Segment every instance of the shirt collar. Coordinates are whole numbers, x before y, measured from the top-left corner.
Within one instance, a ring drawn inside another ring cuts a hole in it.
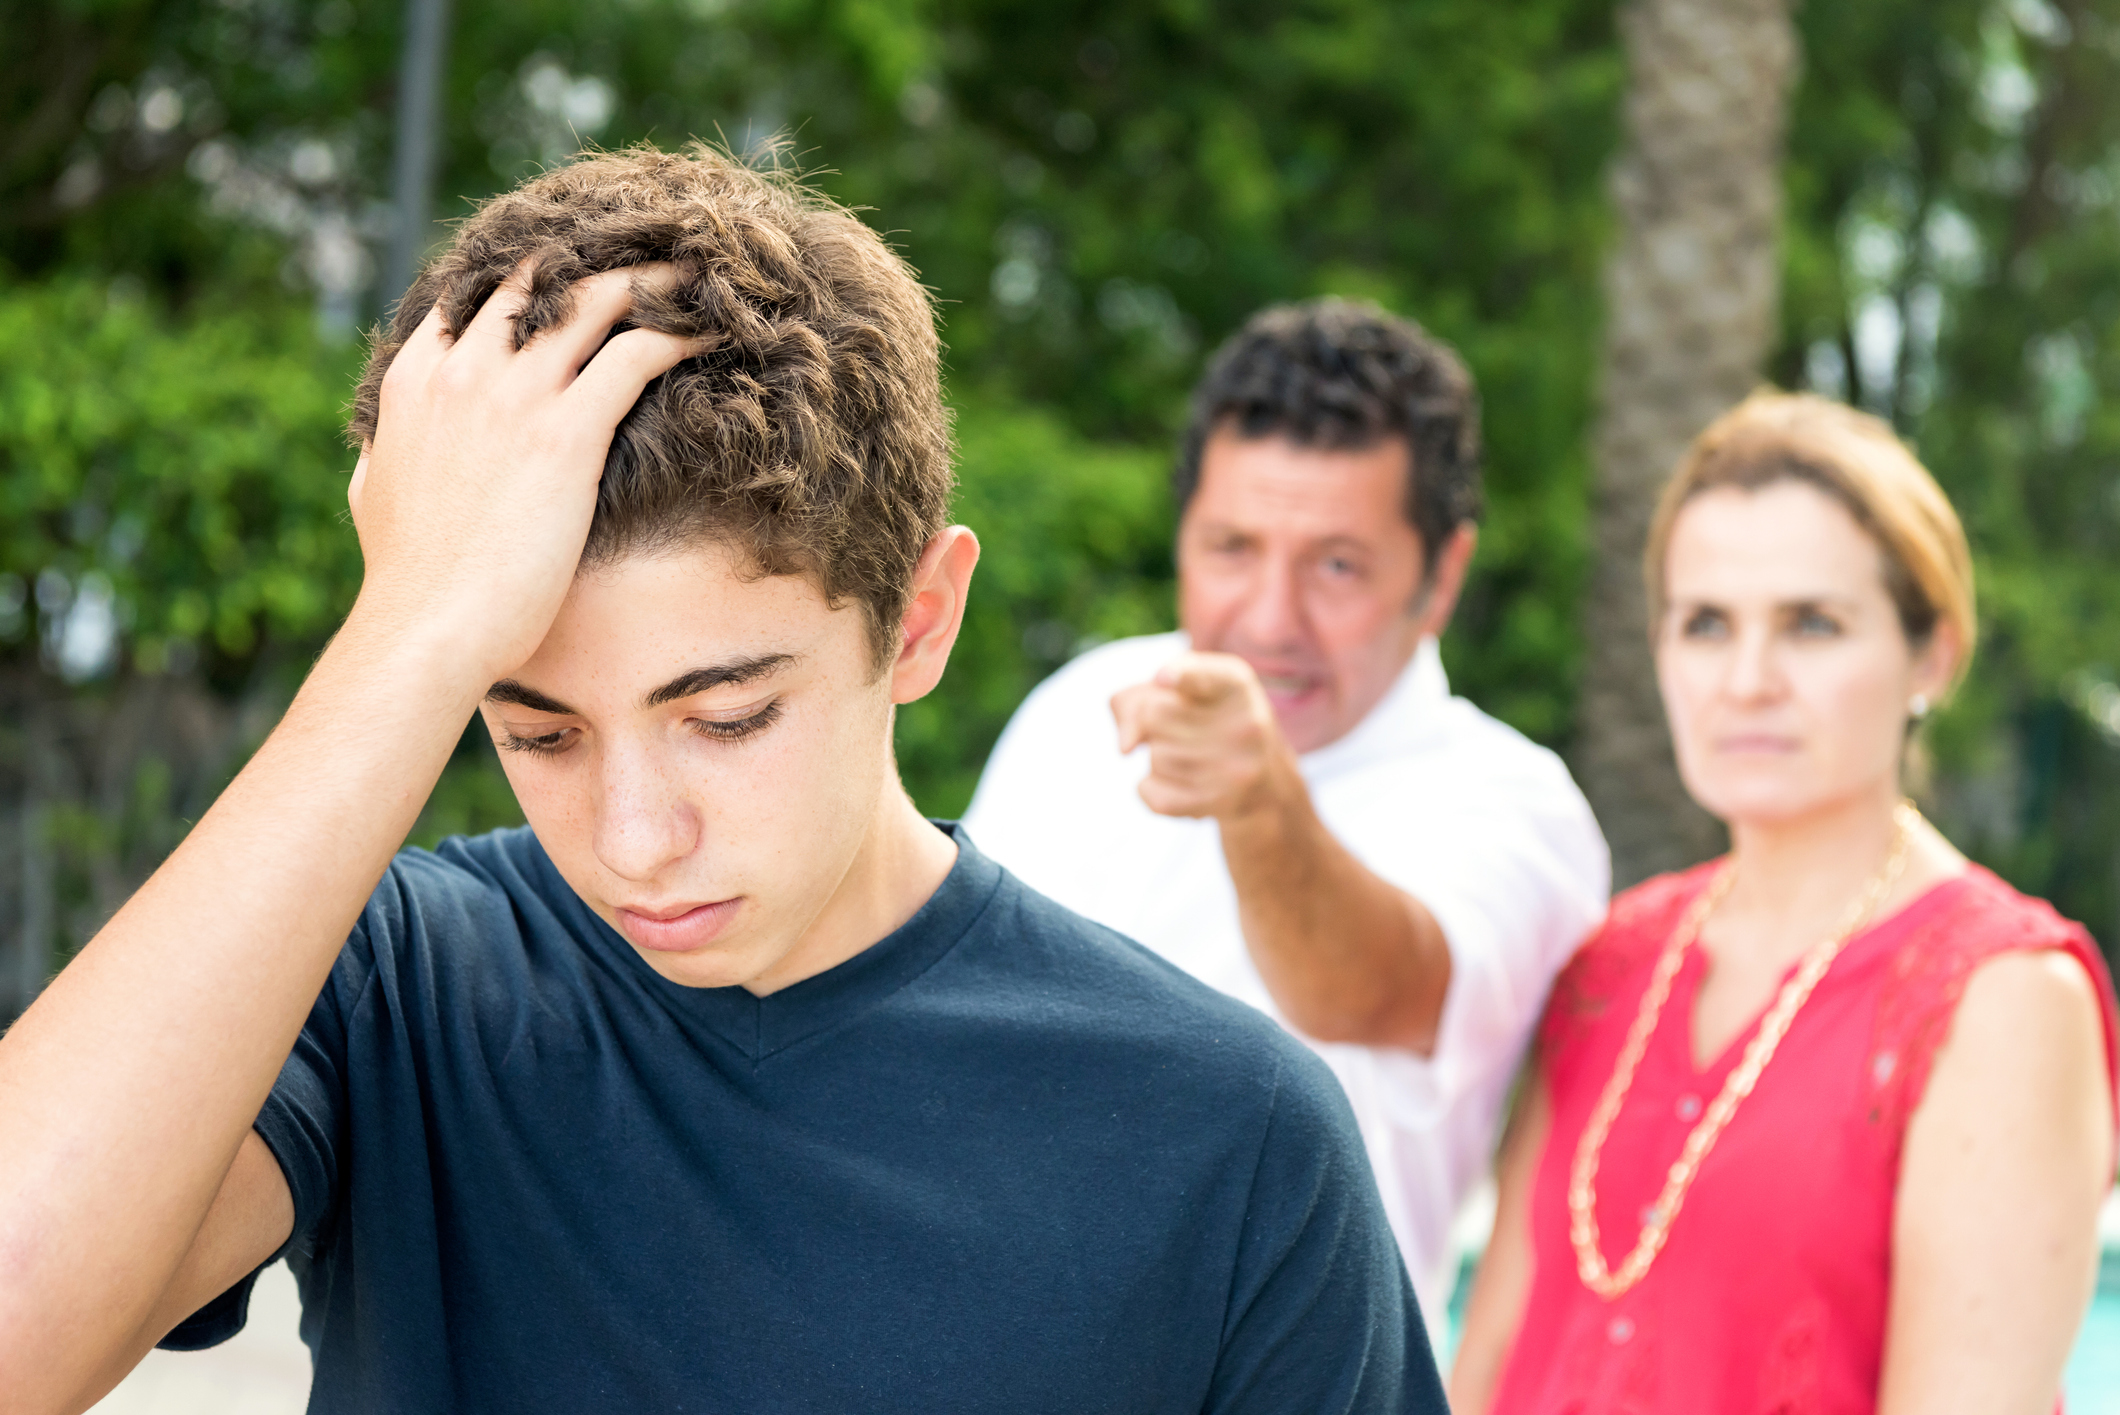
[[[1344,736],[1302,755],[1299,762],[1306,776],[1329,774],[1412,748],[1435,731],[1439,709],[1450,700],[1449,685],[1435,637],[1424,637],[1409,662],[1380,701]]]

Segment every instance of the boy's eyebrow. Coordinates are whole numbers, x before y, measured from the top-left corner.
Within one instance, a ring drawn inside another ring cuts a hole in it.
[[[651,691],[644,700],[644,707],[656,707],[719,687],[749,682],[765,676],[795,661],[796,654],[773,653],[734,659],[692,670]],[[490,703],[518,705],[533,711],[560,716],[583,716],[576,710],[511,678],[492,684],[484,698]]]
[[[563,716],[581,716],[574,709],[512,679],[504,679],[492,685],[485,696],[486,701],[498,704],[514,704],[534,711]]]
[[[730,660],[692,670],[652,691],[643,702],[646,707],[656,707],[719,687],[750,682],[770,674],[795,661],[795,655],[787,653],[772,653]]]

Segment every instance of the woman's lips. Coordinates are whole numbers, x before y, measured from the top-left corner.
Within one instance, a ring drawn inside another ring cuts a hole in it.
[[[1749,733],[1724,736],[1716,741],[1717,750],[1727,753],[1786,755],[1798,751],[1801,744],[1797,737],[1766,733]]]
[[[739,897],[690,907],[663,917],[622,907],[616,910],[621,930],[636,947],[655,952],[689,952],[705,947],[723,932],[734,918],[743,900]]]

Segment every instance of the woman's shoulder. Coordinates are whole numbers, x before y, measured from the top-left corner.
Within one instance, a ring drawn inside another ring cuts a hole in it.
[[[1684,871],[1656,876],[1615,895],[1604,919],[1580,947],[1557,978],[1546,1012],[1540,1041],[1547,1051],[1564,1045],[1609,1013],[1615,1004],[1637,991],[1688,907],[1712,879],[1720,863],[1712,861]]]
[[[1685,870],[1654,876],[1616,895],[1610,905],[1605,926],[1599,933],[1617,936],[1642,932],[1668,932],[1667,926],[1675,926],[1684,909],[1708,886],[1724,863],[1719,857]]]
[[[1952,1011],[1971,975],[1989,962],[2010,955],[2061,952],[2082,958],[2096,985],[2108,986],[2097,948],[2085,927],[2060,915],[2047,901],[2023,894],[1982,866],[1968,863],[1961,873],[1935,887],[1933,900],[1918,900],[1905,912],[1914,925],[1900,933],[1891,952],[1886,1001],[1920,1010]]]
[[[1721,862],[1711,861],[1683,871],[1655,876],[1614,896],[1603,921],[1579,949],[1564,972],[1586,980],[1612,972],[1646,965],[1659,953],[1687,909],[1712,880]]]
[[[2024,1013],[2018,1021],[2038,1030],[2043,1009],[2081,1008],[2087,990],[2100,1017],[2109,1070],[2113,1063],[2115,1023],[2110,976],[2089,932],[2042,900],[2023,894],[1981,866],[1969,865],[1962,874],[1937,888],[1947,891],[1893,950],[1876,1013],[1870,1071],[1873,1114],[1904,1121],[1923,1094],[1937,1052],[1951,1034],[1962,1005]],[[1976,980],[1983,980],[1977,996],[1968,998]]]
[[[1949,883],[1953,893],[1941,922],[1962,946],[1984,955],[2024,950],[2045,950],[2091,940],[2086,928],[2062,915],[2048,901],[2022,893],[1983,866],[1969,863],[1961,874]]]

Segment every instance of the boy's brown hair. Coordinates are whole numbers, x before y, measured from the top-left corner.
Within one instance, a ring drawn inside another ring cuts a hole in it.
[[[852,213],[779,171],[758,169],[700,143],[677,155],[642,147],[586,157],[485,202],[409,288],[387,331],[379,330],[355,397],[348,435],[357,444],[374,436],[381,381],[397,351],[437,302],[447,331],[460,331],[523,260],[536,261],[529,303],[515,323],[517,348],[566,317],[574,284],[590,274],[654,262],[674,262],[680,277],[668,292],[641,294],[627,323],[712,342],[710,349],[650,383],[613,438],[582,563],[588,566],[701,541],[724,541],[746,554],[760,573],[808,575],[835,606],[850,598],[863,605],[879,670],[897,656],[912,571],[929,540],[945,526],[951,487],[949,417],[941,397],[939,345],[930,301],[909,266]]]

